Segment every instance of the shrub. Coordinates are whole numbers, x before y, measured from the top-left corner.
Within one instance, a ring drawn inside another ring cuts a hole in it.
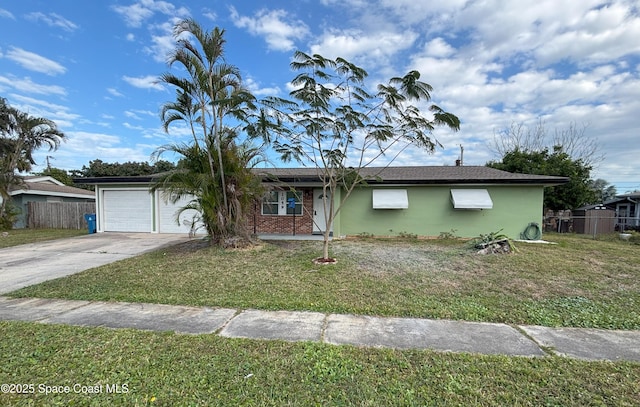
[[[628,241],[631,243],[638,245],[640,245],[640,232],[630,231],[632,232],[626,232],[631,234],[631,235]]]
[[[17,217],[21,212],[19,208],[13,204],[9,202],[5,209],[5,213],[0,216],[0,231],[4,231],[13,229],[13,226],[17,219]]]
[[[450,240],[457,239],[458,237],[456,234],[457,230],[456,229],[452,229],[448,232],[440,232],[439,236],[437,237],[440,239],[446,240]]]

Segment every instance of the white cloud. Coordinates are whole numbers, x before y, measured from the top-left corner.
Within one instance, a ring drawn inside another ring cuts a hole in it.
[[[0,76],[0,83],[21,92],[26,93],[45,95],[59,95],[63,96],[67,94],[67,90],[62,87],[57,85],[44,85],[33,82],[29,77],[26,77],[21,79],[11,76],[10,77]]]
[[[26,69],[37,72],[44,73],[51,76],[54,76],[58,74],[62,74],[66,72],[66,68],[60,64],[37,54],[16,47],[13,47],[6,53],[5,57],[17,63]]]
[[[443,38],[439,37],[428,42],[425,46],[425,55],[428,56],[438,58],[449,57],[456,53],[456,50],[443,39]]]
[[[136,126],[131,124],[127,122],[123,122],[122,125],[126,128],[132,130],[138,131],[140,132],[145,130],[146,129],[142,126]],[[139,119],[139,117],[136,117],[136,119]]]
[[[138,88],[145,89],[164,90],[164,87],[158,82],[159,78],[156,76],[150,75],[142,77],[135,77],[123,76],[123,80],[133,86]]]
[[[322,0],[319,2],[325,6],[333,6],[337,4],[340,7],[357,8],[361,8],[371,4],[366,0]]]
[[[95,148],[102,148],[102,149],[111,147],[120,143],[120,137],[108,134],[82,131],[74,131],[68,133],[69,137],[69,141],[67,145],[72,149],[79,151],[91,150]]]
[[[414,43],[417,38],[417,33],[408,30],[403,33],[383,32],[369,33],[354,29],[346,30],[338,30],[334,29],[328,31],[319,37],[319,41],[310,47],[313,54],[318,53],[328,58],[342,57],[348,60],[359,57],[374,61],[378,64],[385,63],[379,59],[386,59],[395,54],[410,47]]]
[[[112,8],[114,11],[122,16],[128,26],[135,27],[140,27],[142,23],[151,18],[154,14],[158,13],[177,18],[187,18],[190,14],[188,9],[184,7],[177,7],[168,2],[151,0],[141,0],[129,6],[113,6]]]
[[[204,9],[202,13],[204,17],[205,17],[212,21],[217,21],[218,17],[216,12],[212,10],[208,9]]]
[[[240,16],[236,9],[232,7],[230,7],[231,18],[235,26],[247,29],[250,34],[264,37],[265,41],[270,49],[280,51],[289,51],[296,48],[295,41],[305,38],[309,33],[309,29],[307,25],[300,20],[295,20],[283,9],[269,11],[265,9],[259,11],[252,17]]]
[[[146,148],[138,145],[132,146],[124,146],[120,137],[111,134],[94,132],[80,131],[71,131],[66,132],[67,138],[67,142],[60,147],[56,153],[56,163],[61,165],[63,168],[78,169],[87,164],[87,162],[82,163],[77,161],[77,157],[90,157],[86,160],[100,159],[107,162],[145,161],[149,160],[149,153]]]
[[[503,2],[496,0],[490,0],[481,2],[471,2],[464,6],[451,11],[447,28],[440,33],[456,40],[464,51],[484,61],[496,59],[507,60],[517,56],[536,57],[530,62],[540,66],[546,66],[565,60],[582,63],[602,61],[639,52],[640,46],[636,40],[640,34],[640,20],[632,5],[621,1],[611,2],[600,0],[586,0],[578,2],[567,0],[548,1],[524,0],[517,2]]]
[[[142,118],[138,116],[138,115],[133,112],[129,111],[125,111],[124,114],[127,117],[132,118],[138,120],[142,120]]]
[[[69,128],[73,127],[75,122],[81,118],[81,116],[74,113],[70,113],[68,107],[43,100],[33,98],[15,94],[10,94],[8,98],[13,106],[22,111],[27,112],[31,115],[37,117],[44,117],[54,121],[60,128]]]
[[[132,42],[135,40],[135,35],[132,33],[128,33],[126,36],[126,40]]]
[[[550,41],[536,50],[536,55],[541,63],[552,63],[564,59],[595,62],[612,60],[627,55],[640,52],[640,44],[637,39],[640,38],[640,18],[634,18],[628,17],[629,10],[618,4],[596,10],[589,10],[575,27],[571,30],[557,33]]]
[[[243,80],[244,84],[254,96],[273,96],[277,95],[281,93],[281,89],[277,86],[271,87],[264,87],[252,78],[248,77]]]
[[[380,0],[380,12],[383,13],[390,11],[393,16],[404,24],[412,25],[427,22],[428,26],[427,29],[441,26],[446,21],[450,21],[454,14],[466,5],[467,0],[431,1],[399,0]]]
[[[124,95],[117,90],[118,89],[112,88],[107,88],[107,92],[111,95],[117,97],[123,97]]]
[[[123,17],[128,26],[135,27],[141,27],[142,22],[153,16],[154,12],[150,9],[143,6],[139,3],[135,3],[129,6],[113,6],[114,11],[115,11]]]
[[[33,12],[24,16],[29,20],[36,21],[41,21],[52,27],[56,27],[61,28],[66,31],[72,32],[78,28],[76,24],[65,18],[55,13],[45,14],[41,12]]]
[[[2,9],[0,7],[0,17],[7,18],[15,20],[15,16],[10,12],[8,10]]]
[[[150,111],[132,109],[134,110],[127,110],[123,113],[126,117],[131,118],[137,120],[144,120],[142,119],[144,118],[139,115],[143,115],[156,118],[156,114]]]
[[[177,20],[173,20],[153,27],[153,28],[159,33],[151,37],[152,44],[144,48],[145,52],[152,56],[155,61],[166,63],[168,57],[175,49],[175,40],[173,34],[173,29]]]

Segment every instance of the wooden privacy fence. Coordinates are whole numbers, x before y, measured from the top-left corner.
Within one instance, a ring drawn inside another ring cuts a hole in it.
[[[46,202],[27,202],[27,227],[35,229],[50,228],[71,229],[75,229],[79,230],[87,228],[87,224],[85,220],[84,215],[88,213],[95,213],[95,202],[62,202],[58,203]]]

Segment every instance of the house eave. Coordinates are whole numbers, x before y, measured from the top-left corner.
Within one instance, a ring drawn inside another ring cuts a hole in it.
[[[77,178],[73,178],[74,184],[85,184],[89,185],[100,184],[124,184],[122,183],[133,184],[139,183],[142,184],[146,184],[150,183],[154,180],[155,176],[111,176],[109,177],[95,177]]]
[[[29,189],[31,190],[20,189],[22,190],[15,190],[10,192],[10,196],[25,195],[36,195],[45,196],[66,197],[70,198],[91,199],[95,199],[95,195],[68,193],[63,192],[45,191],[35,190]]]

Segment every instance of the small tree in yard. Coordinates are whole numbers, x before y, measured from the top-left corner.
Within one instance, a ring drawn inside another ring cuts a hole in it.
[[[291,83],[297,88],[290,93],[292,100],[269,98],[264,101],[268,113],[277,119],[266,125],[262,119],[256,123],[263,126],[248,129],[250,134],[266,136],[285,163],[294,160],[303,165],[314,165],[322,184],[325,215],[323,255],[320,261],[330,262],[329,253],[329,240],[332,223],[355,188],[380,175],[362,170],[384,157],[388,166],[411,144],[432,153],[439,144],[432,136],[432,131],[439,126],[445,126],[455,131],[459,130],[460,123],[459,118],[435,105],[428,107],[434,117],[426,119],[412,102],[427,101],[431,99],[431,86],[421,81],[419,71],[411,71],[402,77],[392,77],[386,85],[379,84],[375,93],[369,93],[363,84],[368,75],[366,71],[342,58],[329,59],[317,54],[312,56],[297,51],[290,67],[300,72]],[[341,188],[342,192],[339,202],[334,203],[335,192]]]

